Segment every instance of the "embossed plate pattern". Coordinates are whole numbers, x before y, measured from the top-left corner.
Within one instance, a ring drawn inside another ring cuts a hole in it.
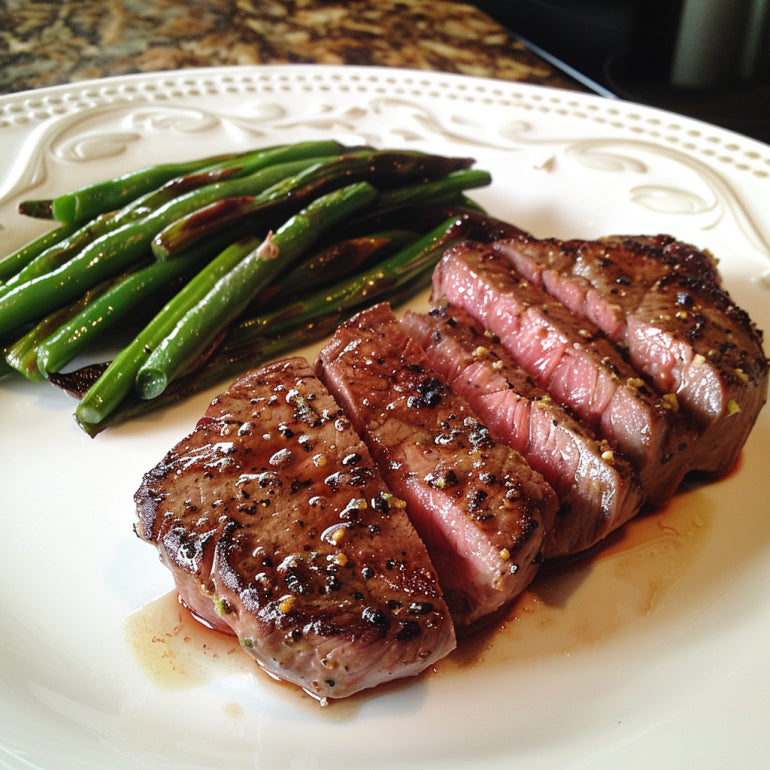
[[[539,767],[752,767],[770,750],[765,722],[770,673],[767,652],[770,635],[770,519],[765,515],[770,419],[764,409],[735,473],[714,484],[690,487],[645,525],[649,536],[615,542],[608,555],[550,582],[541,582],[499,629],[467,643],[451,662],[407,685],[325,709],[247,669],[219,658],[239,655],[169,624],[138,631],[143,613],[170,589],[170,575],[132,534],[132,495],[142,475],[192,424],[214,392],[89,440],[74,426],[68,397],[6,378],[0,385],[2,412],[2,623],[0,627],[0,763],[12,768],[128,768],[142,765],[168,768]],[[493,213],[542,235],[591,237],[612,232],[668,232],[712,251],[720,258],[726,285],[762,328],[769,328],[770,212],[770,147],[701,123],[640,106],[543,88],[438,74],[385,69],[290,66],[199,70],[110,79],[0,98],[0,234],[6,252],[45,227],[15,214],[17,203],[155,162],[213,154],[227,149],[320,137],[469,155],[494,174],[494,184],[474,196]],[[149,672],[145,653],[158,647],[170,652]],[[163,633],[192,650],[187,659],[170,651]],[[198,664],[208,654],[213,660],[205,674]]]

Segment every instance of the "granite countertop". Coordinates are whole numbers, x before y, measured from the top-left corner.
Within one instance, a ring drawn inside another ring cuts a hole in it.
[[[46,1],[7,0],[0,5],[0,94],[102,77],[192,67],[289,63],[345,64],[404,67],[521,81],[568,89],[586,90],[546,62],[478,8],[464,3],[433,0],[387,0],[340,2],[317,0],[59,0]]]

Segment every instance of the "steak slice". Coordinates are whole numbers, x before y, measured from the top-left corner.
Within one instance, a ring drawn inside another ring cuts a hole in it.
[[[532,381],[512,360],[497,338],[488,332],[466,312],[456,307],[443,305],[426,314],[407,311],[402,322],[406,330],[425,350],[431,365],[453,390],[465,398],[488,426],[492,437],[518,450],[555,490],[560,502],[559,512],[544,544],[544,558],[565,556],[589,548],[635,515],[643,502],[641,487],[630,464],[611,450],[609,444],[576,421],[572,415]]]
[[[762,348],[762,336],[744,311],[738,308],[721,285],[713,257],[669,236],[611,236],[594,241],[538,239],[520,230],[497,242],[494,248],[505,255],[524,277],[539,284],[576,314],[595,323],[604,333],[627,348],[630,362],[650,380],[661,393],[674,393],[681,407],[690,415],[703,433],[693,463],[699,470],[723,474],[733,466],[768,394],[768,363]]]
[[[139,537],[158,547],[161,559],[172,571],[182,600],[201,618],[220,630],[229,630],[268,673],[295,683],[317,698],[339,698],[396,678],[415,675],[449,652],[455,645],[452,622],[426,549],[404,513],[403,504],[391,494],[373,465],[370,454],[341,410],[303,359],[292,358],[246,374],[213,402],[192,433],[177,444],[145,477],[136,495]]]
[[[487,329],[498,336],[515,361],[558,402],[570,408],[578,418],[630,461],[637,470],[647,501],[657,504],[668,500],[691,468],[689,458],[698,433],[678,415],[676,400],[662,398],[651,390],[622,356],[619,350],[589,321],[578,321],[564,305],[527,280],[520,278],[490,245],[466,242],[447,251],[435,269],[433,287],[433,302],[447,301],[468,311]]]
[[[386,303],[361,312],[340,326],[317,360],[318,372],[365,440],[389,487],[406,502],[412,522],[426,544],[457,626],[469,626],[498,610],[527,586],[539,567],[545,527],[551,525],[558,503],[554,492],[515,450],[493,441],[488,431],[465,401],[450,390],[429,367],[424,351],[408,336]]]

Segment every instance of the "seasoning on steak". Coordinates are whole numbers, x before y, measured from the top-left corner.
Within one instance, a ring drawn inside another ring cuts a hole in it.
[[[594,241],[539,239],[515,228],[493,246],[527,279],[539,284],[576,314],[595,323],[609,338],[627,347],[629,360],[662,393],[672,394],[704,434],[695,451],[694,468],[719,474],[731,469],[766,399],[768,386],[768,363],[762,348],[762,336],[744,311],[738,308],[721,285],[713,257],[669,236],[611,236]]]
[[[441,581],[456,626],[468,626],[501,608],[529,584],[540,563],[545,527],[550,525],[558,505],[554,492],[515,450],[493,441],[487,429],[465,401],[450,390],[430,368],[424,352],[406,333],[387,305],[380,304],[362,312],[340,326],[318,357],[317,370],[331,392],[335,395],[366,442],[389,487],[406,502],[411,520],[426,544]]]
[[[559,512],[545,542],[543,555],[546,559],[572,554],[590,547],[638,513],[643,500],[641,488],[631,466],[602,439],[576,421],[573,416],[532,381],[512,360],[497,338],[487,331],[466,312],[453,306],[442,305],[426,313],[406,312],[402,322],[406,330],[425,350],[431,365],[453,390],[465,398],[489,428],[493,437],[519,451],[556,491],[560,502]]]
[[[192,433],[177,444],[156,467],[147,473],[136,495],[139,537],[158,547],[161,559],[172,571],[182,600],[200,617],[220,630],[229,630],[267,672],[294,683],[319,699],[343,697],[390,680],[419,673],[454,647],[453,624],[425,547],[407,518],[402,503],[385,486],[368,452],[342,411],[303,359],[292,358],[246,374],[213,402]]]
[[[534,381],[560,403],[570,408],[582,422],[606,440],[636,468],[647,500],[656,504],[668,500],[691,467],[690,460],[698,433],[679,416],[676,399],[663,397],[653,392],[639,375],[624,359],[617,348],[589,321],[579,320],[561,303],[530,282],[519,277],[505,260],[489,245],[466,242],[446,251],[434,272],[433,299],[436,304],[447,301],[468,311],[487,329],[497,335],[512,357]]]

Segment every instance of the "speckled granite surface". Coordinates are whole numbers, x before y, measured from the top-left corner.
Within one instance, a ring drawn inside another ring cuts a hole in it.
[[[203,66],[290,63],[350,64],[407,67],[537,83],[555,87],[582,89],[528,49],[492,19],[470,4],[432,0],[394,0],[335,2],[316,0],[139,0],[0,0],[0,94],[106,76]]]

